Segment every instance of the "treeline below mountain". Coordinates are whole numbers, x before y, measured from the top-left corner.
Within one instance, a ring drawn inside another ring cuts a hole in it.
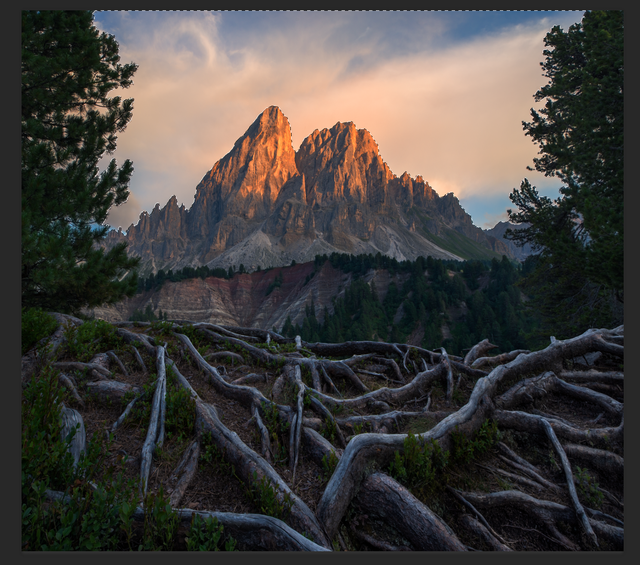
[[[449,352],[457,354],[486,338],[500,347],[498,352],[543,347],[549,337],[538,338],[535,312],[528,309],[518,285],[528,270],[529,263],[518,264],[506,258],[487,260],[451,261],[420,257],[414,261],[400,261],[382,254],[354,255],[334,253],[330,255],[317,255],[314,264],[315,270],[305,279],[305,285],[328,260],[333,268],[352,275],[352,282],[339,297],[334,297],[332,307],[326,305],[317,307],[313,300],[305,306],[305,317],[294,324],[289,316],[283,326],[273,329],[288,337],[299,335],[304,341],[333,343],[362,340],[378,340],[403,343],[408,342],[428,348],[445,347]],[[160,289],[166,281],[177,282],[185,279],[215,277],[229,279],[247,271],[241,264],[238,269],[210,269],[206,267],[186,267],[177,272],[161,270],[156,274],[139,281],[139,292]],[[367,274],[385,269],[392,280],[383,293]],[[156,314],[147,306],[146,311],[135,311],[130,319],[136,321],[164,319],[166,315]],[[281,280],[281,272],[267,290],[273,291]]]

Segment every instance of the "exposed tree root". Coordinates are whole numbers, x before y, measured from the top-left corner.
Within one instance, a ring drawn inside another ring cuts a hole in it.
[[[480,342],[471,348],[464,358],[463,363],[466,365],[472,366],[475,361],[480,358],[483,358],[489,350],[497,348],[498,346],[490,343],[489,339],[485,339]]]
[[[517,356],[523,353],[530,353],[530,350],[515,350],[510,352],[505,353],[491,357],[485,357],[477,358],[471,365],[472,368],[477,369],[483,369],[486,367],[493,367],[513,360],[517,358]]]
[[[158,346],[157,351],[156,363],[158,375],[154,396],[152,402],[150,421],[146,438],[141,453],[141,482],[140,487],[142,498],[146,494],[148,487],[148,482],[152,456],[160,430],[161,424],[161,405],[166,392],[165,383],[166,379],[166,375],[164,359],[165,350],[163,346]]]
[[[423,551],[465,551],[466,549],[452,530],[426,506],[395,480],[384,473],[373,473],[366,478],[360,486],[359,493],[354,502],[360,512],[378,517],[390,524],[418,550]]]
[[[181,461],[172,475],[172,479],[177,479],[177,483],[171,492],[169,502],[172,507],[178,507],[184,495],[194,476],[197,469],[200,452],[200,445],[198,441],[194,441],[185,452]]]
[[[590,525],[583,508],[578,498],[570,465],[566,455],[552,428],[547,420],[543,418],[541,424],[553,446],[560,458],[565,475],[572,502],[581,525],[591,542],[598,548],[598,543],[597,538]]]
[[[512,549],[497,539],[485,525],[480,522],[474,517],[468,514],[464,514],[460,519],[461,523],[467,528],[475,534],[483,541],[494,551],[513,551]]]
[[[568,457],[590,464],[594,468],[604,473],[607,473],[622,478],[624,473],[624,459],[620,456],[610,451],[597,449],[586,446],[573,444],[564,444],[563,447]]]
[[[125,391],[140,391],[138,375],[148,373],[147,364],[154,358],[157,378],[146,437],[140,449],[140,497],[160,484],[157,465],[151,474],[153,455],[174,445],[168,433],[167,375],[187,391],[195,406],[195,437],[175,455],[169,471],[180,460],[168,479],[170,503],[186,526],[195,514],[216,517],[242,549],[314,551],[361,546],[380,550],[465,551],[477,544],[495,551],[511,551],[518,542],[511,539],[517,531],[526,532],[528,523],[500,523],[494,509],[511,508],[544,527],[542,545],[572,550],[623,548],[622,489],[624,417],[622,395],[581,386],[623,387],[623,373],[606,369],[624,355],[623,327],[589,331],[569,340],[554,340],[543,351],[514,351],[490,358],[484,355],[495,346],[485,339],[469,351],[464,359],[403,344],[377,342],[303,343],[298,337],[296,352],[290,353],[292,340],[270,331],[205,324],[191,324],[199,334],[198,351],[180,322],[174,321],[170,330],[146,324],[120,324],[115,333],[125,341],[139,371],[122,363],[121,351],[109,351],[94,357],[90,363],[56,359],[55,346],[47,357],[31,352],[23,359],[23,385],[37,372],[37,364],[48,360],[58,371],[79,371],[77,382],[64,372],[59,378],[82,411],[95,395],[121,404]],[[391,476],[390,462],[404,456],[408,429],[419,440],[452,453],[461,435],[471,442],[488,418],[512,436],[509,445],[498,441],[483,461],[449,472],[449,486],[439,485],[446,502],[426,501]],[[283,517],[178,508],[199,475],[210,472],[197,464],[207,441],[233,470],[223,480],[238,480],[254,506],[259,490],[271,491]],[[579,500],[569,459],[597,471],[614,485],[602,510],[594,510]],[[568,485],[566,489],[540,458],[515,453],[550,440]],[[479,492],[465,487],[475,475],[494,487],[506,479],[538,497],[518,491]],[[115,413],[109,430],[123,429],[128,414],[143,397],[139,395]],[[599,351],[605,370],[576,371],[580,358]],[[79,412],[63,407],[67,427],[83,421]],[[82,323],[63,317],[50,343],[62,344],[62,323]],[[72,447],[76,463],[83,450],[83,427]],[[556,396],[573,403],[578,415],[561,409]],[[274,416],[284,429],[275,440]],[[243,409],[227,420],[228,411],[238,404]],[[162,341],[171,339],[174,360]],[[114,381],[108,362],[123,378]],[[133,514],[137,520],[145,516],[142,506]],[[466,472],[467,482],[455,483]],[[489,372],[478,369],[495,365]],[[50,494],[61,501],[63,494]]]
[[[476,506],[482,508],[497,508],[510,506],[525,511],[535,518],[550,531],[552,535],[567,547],[573,550],[579,550],[578,546],[558,530],[556,523],[561,521],[577,523],[578,519],[573,508],[550,501],[537,499],[519,491],[500,491],[488,494],[472,493],[461,493]],[[623,542],[623,529],[618,527],[608,525],[600,521],[588,519],[590,526],[597,535],[601,536],[614,546],[615,550],[621,550]]]
[[[67,438],[70,433],[75,429],[75,433],[72,438],[69,447],[69,451],[73,457],[75,467],[77,464],[82,454],[86,452],[86,433],[83,419],[79,412],[64,405],[64,402],[61,406],[62,426],[61,435],[63,439]]]

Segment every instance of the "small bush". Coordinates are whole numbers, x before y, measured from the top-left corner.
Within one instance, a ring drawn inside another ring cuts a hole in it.
[[[257,472],[253,471],[253,482],[250,488],[245,491],[248,497],[258,508],[261,513],[283,520],[288,517],[293,501],[289,493],[285,494],[282,501],[278,498],[276,489],[265,475],[259,481],[257,478]]]
[[[21,345],[22,355],[24,355],[37,344],[40,340],[50,336],[55,330],[57,326],[56,320],[50,315],[39,308],[24,308],[23,306],[21,320]]]
[[[66,350],[67,354],[75,360],[82,362],[88,362],[96,354],[105,351],[122,347],[123,341],[117,334],[114,326],[103,320],[96,319],[86,322],[79,326],[67,325],[65,332],[65,336],[67,341]]]
[[[223,540],[223,526],[219,524],[216,518],[209,516],[203,519],[199,514],[194,514],[192,520],[188,536],[186,540],[188,551],[220,551],[220,544]],[[231,551],[235,550],[236,542],[235,538],[230,537],[225,542],[224,547],[224,551]]]
[[[587,471],[587,470],[580,467],[576,467],[576,473],[574,474],[576,486],[578,487],[578,490],[586,502],[591,506],[595,508],[600,508],[604,499],[604,495],[600,489],[599,485]]]

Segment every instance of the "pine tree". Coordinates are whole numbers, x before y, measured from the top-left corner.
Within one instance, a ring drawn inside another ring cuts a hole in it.
[[[106,253],[100,246],[109,227],[104,224],[110,207],[124,203],[128,196],[128,184],[134,168],[128,159],[119,169],[113,159],[101,173],[97,163],[106,154],[112,154],[116,147],[117,133],[123,131],[132,117],[133,100],[108,95],[113,89],[128,87],[137,68],[135,64],[120,65],[117,41],[94,28],[92,11],[22,11],[21,165],[22,169],[22,305],[66,312],[76,312],[83,308],[114,302],[135,293],[137,285],[135,269],[140,260],[126,257],[126,244],[117,245]]]
[[[541,157],[534,159],[535,170],[562,181],[561,196],[554,201],[540,195],[527,179],[509,197],[520,211],[509,211],[510,222],[531,224],[515,233],[508,229],[506,236],[518,243],[530,243],[540,258],[536,272],[528,277],[529,291],[543,300],[546,308],[551,297],[562,300],[556,306],[566,321],[586,308],[608,308],[610,323],[616,323],[614,298],[623,303],[624,179],[624,130],[623,125],[624,103],[624,28],[622,11],[586,11],[581,22],[570,27],[566,33],[557,25],[545,36],[546,59],[541,65],[549,82],[534,95],[536,101],[546,100],[544,108],[539,111],[531,110],[532,122],[523,122],[524,131],[540,146]]]

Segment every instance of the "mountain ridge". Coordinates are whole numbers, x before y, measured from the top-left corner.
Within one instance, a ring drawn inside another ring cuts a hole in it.
[[[197,185],[191,207],[179,206],[174,194],[162,209],[158,203],[151,213],[142,212],[137,224],[132,224],[124,234],[121,230],[108,232],[105,247],[126,240],[130,255],[142,257],[139,273],[146,275],[160,270],[206,265],[211,268],[243,265],[250,270],[313,260],[315,255],[335,252],[355,254],[378,252],[402,260],[413,260],[420,255],[443,259],[490,258],[504,254],[513,258],[513,253],[503,241],[477,227],[452,193],[440,197],[420,175],[414,178],[405,172],[399,177],[393,174],[380,155],[377,144],[368,130],[356,128],[353,122],[338,122],[332,127],[314,131],[302,141],[298,151],[293,150],[289,121],[277,106],[270,106],[261,113],[225,156],[218,160]]]

